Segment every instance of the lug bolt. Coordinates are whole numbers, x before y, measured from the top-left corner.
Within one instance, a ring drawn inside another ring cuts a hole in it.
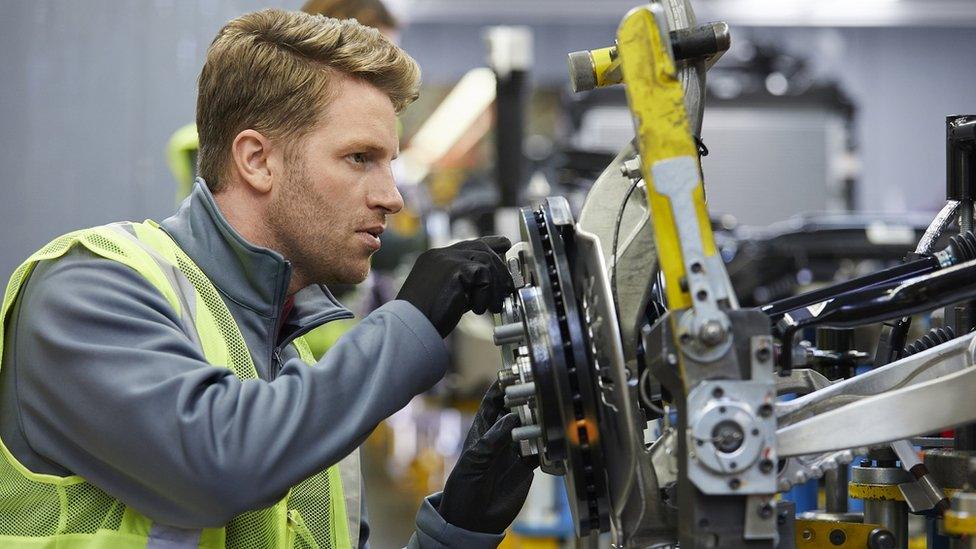
[[[535,424],[513,428],[511,435],[514,441],[518,442],[518,441],[535,439],[541,437],[542,433],[542,429],[540,425]]]
[[[508,324],[501,325],[494,327],[493,338],[495,346],[516,343],[521,343],[524,339],[524,330],[521,321]]]
[[[534,382],[528,382],[511,385],[505,388],[504,401],[505,406],[510,408],[528,403],[535,395],[535,386]]]

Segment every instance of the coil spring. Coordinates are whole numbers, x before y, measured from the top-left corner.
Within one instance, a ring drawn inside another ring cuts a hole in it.
[[[950,242],[949,247],[956,259],[956,263],[976,259],[976,234],[968,231],[949,237]]]
[[[943,328],[934,328],[904,348],[902,357],[906,357],[934,347],[943,343],[947,342],[955,337],[954,330],[948,326]]]

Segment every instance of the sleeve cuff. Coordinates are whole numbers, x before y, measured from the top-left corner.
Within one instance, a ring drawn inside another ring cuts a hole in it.
[[[494,549],[503,539],[505,534],[490,534],[474,532],[454,526],[446,522],[437,511],[441,497],[441,493],[437,493],[425,498],[416,516],[416,531],[410,545],[411,548],[424,549],[448,549],[462,547],[466,549]]]

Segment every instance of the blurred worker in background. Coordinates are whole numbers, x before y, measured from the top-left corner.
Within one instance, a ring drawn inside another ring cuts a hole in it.
[[[393,42],[398,42],[399,23],[381,0],[309,0],[301,7],[302,11],[312,14],[319,14],[339,19],[356,19],[360,24],[377,29]]]
[[[350,316],[326,286],[364,280],[388,217],[403,206],[389,167],[399,150],[395,115],[416,98],[420,74],[416,62],[377,31],[350,21],[268,9],[228,22],[211,45],[198,83],[199,180],[176,214],[160,223],[118,223],[65,234],[34,254],[13,274],[3,301],[0,390],[0,546],[119,547],[343,547],[367,545],[369,531],[362,502],[357,448],[377,423],[441,379],[448,359],[443,340],[466,311],[498,311],[513,283],[500,256],[511,244],[504,238],[488,237],[422,253],[396,298],[367,316],[317,362],[302,336],[323,323]],[[510,433],[519,420],[505,411],[496,385],[487,393],[444,491],[424,500],[410,544],[416,547],[494,547],[520,508],[531,481],[532,467],[521,461]]]

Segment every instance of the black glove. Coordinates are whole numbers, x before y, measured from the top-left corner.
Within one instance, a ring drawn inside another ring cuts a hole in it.
[[[518,455],[518,444],[511,439],[511,431],[520,424],[516,413],[501,414],[503,410],[504,392],[496,381],[487,392],[464,442],[464,448],[445,485],[438,511],[445,521],[455,526],[474,532],[500,534],[511,524],[524,504],[533,476],[534,464]]]
[[[430,249],[420,255],[396,298],[404,300],[415,306],[430,320],[442,337],[446,337],[455,327],[464,313],[470,310],[480,315],[489,309],[494,313],[501,312],[502,302],[514,289],[512,278],[504,262],[500,256],[512,246],[507,238],[499,236],[489,236],[478,239],[460,242],[445,248]]]

